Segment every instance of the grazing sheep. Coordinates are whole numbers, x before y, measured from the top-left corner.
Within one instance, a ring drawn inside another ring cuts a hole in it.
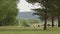
[[[40,25],[37,26],[40,27]]]
[[[52,26],[49,24],[47,24],[47,26]]]
[[[40,24],[34,24],[32,25],[33,27],[34,28],[40,27]]]
[[[29,27],[31,25],[27,25],[27,24],[23,27]]]

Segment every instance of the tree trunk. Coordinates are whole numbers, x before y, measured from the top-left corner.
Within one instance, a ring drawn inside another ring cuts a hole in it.
[[[60,16],[58,16],[58,27],[60,27]]]
[[[52,16],[52,27],[54,27],[54,16]]]
[[[47,18],[47,12],[45,12],[45,21],[44,26],[44,30],[46,30]]]

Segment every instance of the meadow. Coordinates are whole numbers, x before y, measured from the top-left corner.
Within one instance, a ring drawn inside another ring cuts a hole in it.
[[[20,21],[20,22],[18,26],[0,26],[0,34],[60,34],[60,27],[58,27],[56,26],[52,28],[51,26],[47,26],[47,30],[43,30],[43,26],[37,27],[24,27],[20,25],[27,25],[24,23],[33,24],[34,24],[38,22],[38,21],[32,19],[33,20],[29,20],[29,22],[23,19],[21,20]],[[40,20],[39,21],[42,22]],[[43,23],[39,23],[41,24]],[[51,23],[51,22],[50,21],[50,23]],[[56,23],[55,22],[55,24],[56,24]]]
[[[56,27],[52,28],[51,27],[47,27],[47,30],[43,30],[43,27],[35,28],[26,27],[14,26],[1,26],[0,29],[0,34],[60,34],[60,28]]]

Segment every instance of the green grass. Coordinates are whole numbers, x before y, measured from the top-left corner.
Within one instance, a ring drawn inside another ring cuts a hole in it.
[[[58,31],[0,31],[0,34],[60,34],[60,32]]]
[[[50,27],[46,29],[48,30],[44,30],[41,28],[36,29],[36,28],[24,27],[16,26],[4,26],[0,27],[0,34],[60,34],[60,28],[56,27],[52,28]]]

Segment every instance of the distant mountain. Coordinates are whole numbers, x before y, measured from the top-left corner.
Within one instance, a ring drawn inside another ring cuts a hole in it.
[[[33,19],[31,18],[36,19],[39,17],[37,15],[33,15],[34,12],[19,12],[18,15],[19,18],[24,18]]]

